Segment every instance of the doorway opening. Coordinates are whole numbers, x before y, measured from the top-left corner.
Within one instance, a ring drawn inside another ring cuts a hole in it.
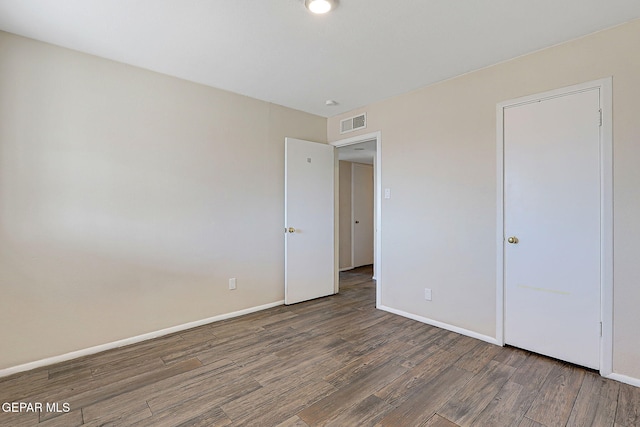
[[[375,288],[375,282],[373,279],[373,265],[366,265],[364,266],[342,271],[339,274],[339,283],[341,292],[350,292],[350,289],[356,292],[359,296],[361,298],[373,299],[372,294]]]
[[[339,270],[343,271],[374,264],[374,182],[373,159],[375,155],[375,141],[364,142],[338,149],[339,169]]]
[[[332,143],[337,149],[336,203],[338,207],[336,244],[338,255],[339,271],[344,272],[371,274],[368,279],[376,280],[376,305],[380,305],[381,270],[380,266],[381,252],[381,235],[380,230],[381,208],[380,132],[376,132],[342,140]]]

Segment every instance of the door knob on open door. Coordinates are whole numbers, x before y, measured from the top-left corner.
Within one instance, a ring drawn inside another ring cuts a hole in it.
[[[292,227],[289,227],[287,231],[290,233],[295,233],[296,229]]]
[[[519,241],[517,237],[513,236],[512,236],[507,239],[508,243],[513,244],[517,244]]]

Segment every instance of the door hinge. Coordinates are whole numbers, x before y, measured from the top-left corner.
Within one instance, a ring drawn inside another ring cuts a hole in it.
[[[600,335],[602,338],[603,334],[603,324],[604,323],[600,322]]]
[[[603,114],[602,109],[599,109],[599,126],[602,126],[603,122]]]

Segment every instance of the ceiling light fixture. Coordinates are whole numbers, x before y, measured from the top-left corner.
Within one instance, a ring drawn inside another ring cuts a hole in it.
[[[337,0],[305,0],[305,6],[312,12],[316,14],[323,14],[328,12],[337,7]]]

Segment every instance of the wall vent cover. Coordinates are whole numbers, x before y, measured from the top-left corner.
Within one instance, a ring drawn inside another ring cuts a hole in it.
[[[364,113],[359,115],[344,119],[340,121],[340,133],[342,134],[366,128],[366,113]]]

